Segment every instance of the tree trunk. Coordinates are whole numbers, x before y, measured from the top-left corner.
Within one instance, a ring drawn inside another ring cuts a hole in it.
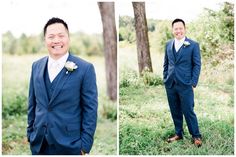
[[[103,31],[104,47],[105,61],[106,73],[107,89],[108,97],[113,101],[117,100],[117,34],[115,22],[115,17],[114,2],[98,2],[98,4],[100,12],[103,25]]]
[[[132,2],[133,6],[135,21],[136,39],[137,48],[138,58],[139,74],[142,75],[142,73],[145,69],[145,71],[153,72],[151,59],[149,47],[148,30],[146,18],[145,7],[145,2]]]

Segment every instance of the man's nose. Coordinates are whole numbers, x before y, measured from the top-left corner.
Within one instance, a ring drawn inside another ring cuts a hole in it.
[[[56,36],[53,40],[53,43],[57,43],[60,42],[60,38]]]

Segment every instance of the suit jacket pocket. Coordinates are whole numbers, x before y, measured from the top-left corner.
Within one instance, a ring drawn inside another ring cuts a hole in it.
[[[37,130],[35,127],[34,129],[30,135],[30,142],[33,146],[37,141],[37,133],[38,135]]]

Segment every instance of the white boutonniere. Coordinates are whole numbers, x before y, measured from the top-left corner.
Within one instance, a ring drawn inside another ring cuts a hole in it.
[[[186,47],[190,45],[190,42],[186,41],[185,40],[183,44],[185,48]]]
[[[75,63],[71,61],[67,61],[65,64],[65,67],[67,70],[66,74],[68,74],[68,72],[72,72],[79,67],[75,64]]]

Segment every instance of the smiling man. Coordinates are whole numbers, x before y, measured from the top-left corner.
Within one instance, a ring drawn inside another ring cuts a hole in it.
[[[93,143],[93,139],[96,127],[97,119],[97,89],[95,71],[93,65],[79,58],[74,56],[69,53],[69,45],[70,41],[69,34],[69,30],[67,24],[62,19],[56,18],[51,18],[46,24],[44,28],[44,34],[45,44],[48,50],[49,55],[33,63],[32,68],[29,91],[28,112],[28,120],[27,135],[32,154],[43,155],[82,155],[90,152]]]
[[[165,50],[164,65],[163,77],[167,95],[169,105],[172,117],[175,127],[175,135],[169,138],[167,142],[173,142],[179,140],[183,138],[183,116],[184,116],[190,133],[192,137],[194,144],[198,147],[202,145],[201,135],[199,130],[197,118],[194,112],[194,89],[197,85],[200,73],[201,65],[201,59],[199,45],[198,43],[190,39],[185,36],[186,30],[185,26],[185,22],[181,19],[175,19],[172,23],[172,32],[175,38],[167,42]]]

